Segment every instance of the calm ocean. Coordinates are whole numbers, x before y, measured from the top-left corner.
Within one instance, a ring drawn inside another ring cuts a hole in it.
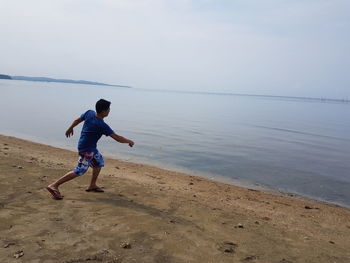
[[[220,180],[233,180],[247,184],[257,184],[280,191],[295,193],[334,203],[350,206],[350,104],[322,102],[281,98],[251,97],[230,95],[153,91],[135,89],[69,84],[0,80],[0,134],[10,135],[69,149],[75,149],[81,127],[75,128],[75,135],[67,140],[63,134],[72,121],[88,109],[93,109],[96,101],[101,98],[112,101],[111,113],[105,120],[118,134],[134,140],[136,144],[133,149],[105,137],[99,142],[99,149],[105,155],[119,158],[130,161],[147,163],[169,169],[184,171]]]

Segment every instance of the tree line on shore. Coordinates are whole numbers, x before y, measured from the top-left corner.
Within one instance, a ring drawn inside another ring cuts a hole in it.
[[[0,74],[0,79],[12,79],[11,76],[3,74]]]

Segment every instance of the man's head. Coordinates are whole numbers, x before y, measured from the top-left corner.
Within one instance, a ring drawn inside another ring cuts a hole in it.
[[[106,116],[108,115],[110,108],[110,104],[112,103],[108,101],[103,99],[99,99],[101,100],[97,101],[95,106],[97,114],[102,114]]]

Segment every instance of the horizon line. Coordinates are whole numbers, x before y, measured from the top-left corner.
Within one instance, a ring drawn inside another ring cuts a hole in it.
[[[297,96],[280,95],[266,94],[255,94],[239,93],[225,92],[203,91],[195,91],[173,90],[165,90],[155,89],[135,88],[138,89],[150,91],[155,91],[168,92],[179,93],[200,94],[221,95],[240,96],[251,97],[255,97],[276,98],[284,98],[298,100],[306,100],[324,102],[333,102],[346,103],[350,103],[350,99],[344,98],[339,98],[319,97]]]

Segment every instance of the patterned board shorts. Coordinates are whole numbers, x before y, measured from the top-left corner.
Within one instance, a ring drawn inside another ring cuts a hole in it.
[[[103,167],[104,165],[104,160],[102,155],[97,151],[98,152],[79,152],[79,158],[77,166],[74,170],[74,173],[80,176],[84,174],[88,169],[90,167]]]

